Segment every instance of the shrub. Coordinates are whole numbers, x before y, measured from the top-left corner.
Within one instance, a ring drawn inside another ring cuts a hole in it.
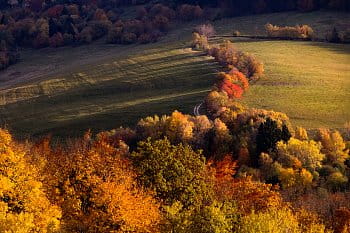
[[[195,31],[192,35],[192,48],[193,48],[206,51],[209,50],[210,46],[209,47],[208,39],[207,37],[196,32]]]
[[[268,36],[271,37],[281,37],[291,39],[302,38],[306,39],[304,38],[312,39],[314,36],[314,32],[312,28],[310,26],[306,25],[296,25],[295,27],[285,26],[286,27],[275,26],[271,24],[266,24],[265,27]]]
[[[241,35],[240,31],[236,30],[233,31],[233,36],[240,36]]]
[[[203,24],[201,25],[200,25],[195,28],[195,32],[199,33],[199,34],[207,37],[207,38],[215,35],[216,32],[215,31],[214,27],[210,24]]]

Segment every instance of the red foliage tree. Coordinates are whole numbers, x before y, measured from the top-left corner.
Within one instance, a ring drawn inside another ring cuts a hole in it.
[[[241,86],[237,84],[232,83],[229,79],[223,79],[219,84],[219,89],[222,91],[226,92],[229,97],[232,98],[241,98],[243,94],[243,90]]]

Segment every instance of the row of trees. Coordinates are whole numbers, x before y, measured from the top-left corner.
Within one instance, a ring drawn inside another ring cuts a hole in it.
[[[297,25],[293,27],[287,26],[282,27],[270,24],[266,24],[265,27],[268,36],[271,37],[275,37],[292,39],[297,38],[308,39],[312,39],[315,37],[313,29],[310,26],[306,25]]]
[[[228,70],[227,72],[221,72],[217,75],[217,79],[214,86],[213,91],[223,92],[230,98],[241,98],[243,94],[249,87],[249,82],[257,81],[259,78],[263,76],[264,71],[263,64],[260,62],[253,56],[247,53],[240,51],[234,47],[233,43],[229,41],[225,41],[218,46],[216,45],[210,45],[207,38],[215,34],[214,28],[209,24],[198,26],[193,34],[192,47],[203,51],[208,55],[214,57],[216,61]]]

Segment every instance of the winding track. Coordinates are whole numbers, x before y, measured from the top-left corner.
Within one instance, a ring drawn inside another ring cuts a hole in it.
[[[194,115],[196,116],[200,116],[201,114],[200,115],[199,111],[201,107],[204,103],[205,102],[201,102],[201,103],[196,105],[194,108]]]

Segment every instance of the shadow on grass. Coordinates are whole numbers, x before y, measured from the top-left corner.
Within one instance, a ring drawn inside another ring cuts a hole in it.
[[[350,44],[340,44],[324,42],[312,42],[311,41],[310,46],[314,46],[319,47],[323,49],[327,49],[327,50],[341,54],[343,54],[350,55]],[[349,63],[350,65],[350,61],[349,59]]]

